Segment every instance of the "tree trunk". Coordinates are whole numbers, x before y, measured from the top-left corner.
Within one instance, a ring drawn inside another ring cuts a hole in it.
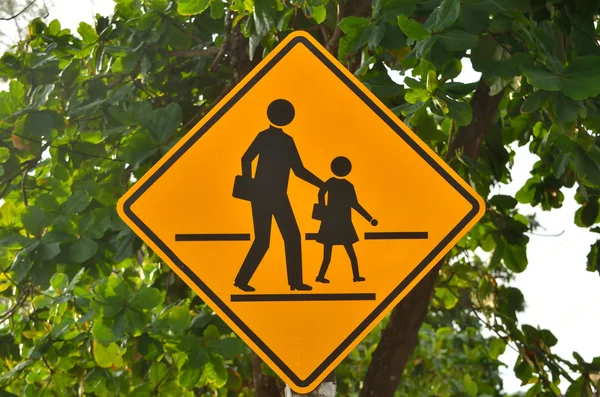
[[[398,387],[401,375],[418,342],[418,332],[426,316],[430,300],[435,288],[435,283],[441,264],[441,262],[422,280],[392,312],[389,323],[383,331],[378,346],[374,353],[359,397],[392,397]],[[493,96],[489,96],[489,87],[481,79],[471,100],[473,119],[469,126],[461,127],[449,146],[447,160],[451,160],[457,151],[461,151],[466,155],[474,159],[478,157],[479,151],[499,105],[503,92]]]
[[[256,397],[283,397],[283,392],[278,383],[278,379],[275,378],[262,372],[262,368],[263,362],[257,354],[252,353],[253,380],[254,384]]]

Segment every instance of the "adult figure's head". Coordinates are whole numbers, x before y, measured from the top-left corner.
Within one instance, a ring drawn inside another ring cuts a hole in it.
[[[352,169],[352,165],[349,159],[343,156],[339,156],[334,159],[331,164],[331,169],[334,174],[339,177],[344,177],[348,175]]]
[[[285,126],[289,124],[293,121],[295,115],[295,111],[293,105],[288,101],[284,99],[277,99],[270,103],[267,110],[267,115],[269,120],[271,124],[277,127],[281,127]]]

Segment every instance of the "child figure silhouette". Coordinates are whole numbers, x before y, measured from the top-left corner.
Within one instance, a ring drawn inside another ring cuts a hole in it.
[[[326,181],[319,191],[318,202],[320,206],[325,206],[325,197],[327,193],[327,204],[325,208],[322,221],[317,236],[316,241],[324,245],[323,261],[316,281],[322,283],[330,283],[325,277],[331,259],[333,245],[343,245],[350,259],[352,268],[354,282],[361,282],[366,280],[360,276],[357,257],[353,245],[359,239],[352,222],[352,209],[354,209],[375,227],[379,223],[359,204],[354,187],[350,182],[342,178],[349,174],[352,168],[350,160],[345,157],[336,157],[331,164],[331,170],[335,176]]]

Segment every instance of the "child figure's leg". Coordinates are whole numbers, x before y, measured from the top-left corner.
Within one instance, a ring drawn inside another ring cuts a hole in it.
[[[360,276],[359,273],[358,264],[358,260],[352,244],[346,244],[344,246],[347,252],[350,259],[352,268],[353,276],[353,280],[354,282],[358,282],[365,281],[365,278]]]
[[[332,245],[330,245],[324,244],[324,248],[323,261],[320,269],[319,274],[316,279],[317,282],[325,283],[329,283],[329,280],[325,278],[326,273],[329,265],[330,263],[332,252]]]

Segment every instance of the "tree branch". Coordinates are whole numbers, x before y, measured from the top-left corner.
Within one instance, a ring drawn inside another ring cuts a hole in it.
[[[397,389],[402,374],[418,342],[418,332],[425,319],[431,298],[435,288],[435,282],[442,263],[440,263],[429,273],[423,279],[392,312],[389,323],[382,332],[381,339],[372,356],[372,359],[359,397],[392,397]],[[449,146],[446,160],[453,160],[459,151],[474,159],[478,157],[481,146],[491,125],[504,91],[493,96],[489,95],[490,90],[486,83],[481,79],[473,95],[470,103],[472,108],[473,118],[471,124],[460,128]]]
[[[168,56],[185,57],[193,58],[194,57],[208,56],[215,55],[219,53],[219,47],[210,47],[200,50],[173,50],[169,51],[163,50],[158,51]]]
[[[10,17],[4,18],[0,18],[0,21],[9,21],[17,18],[22,14],[28,10],[37,0],[34,0],[32,1],[20,11],[16,14]]]
[[[337,52],[339,41],[342,35],[342,32],[339,26],[340,22],[344,17],[344,9],[343,0],[338,0],[336,24],[334,32],[328,40],[326,44],[326,48],[329,52],[335,56]]]
[[[230,47],[231,35],[232,25],[233,19],[231,14],[229,10],[227,10],[224,17],[224,39],[222,45],[213,62],[209,68],[209,71],[216,72]]]
[[[372,356],[372,360],[366,375],[360,397],[384,397],[393,396],[397,388],[403,371],[418,342],[418,331],[425,318],[441,263],[425,276],[392,312],[387,326],[383,331],[378,345]]]

